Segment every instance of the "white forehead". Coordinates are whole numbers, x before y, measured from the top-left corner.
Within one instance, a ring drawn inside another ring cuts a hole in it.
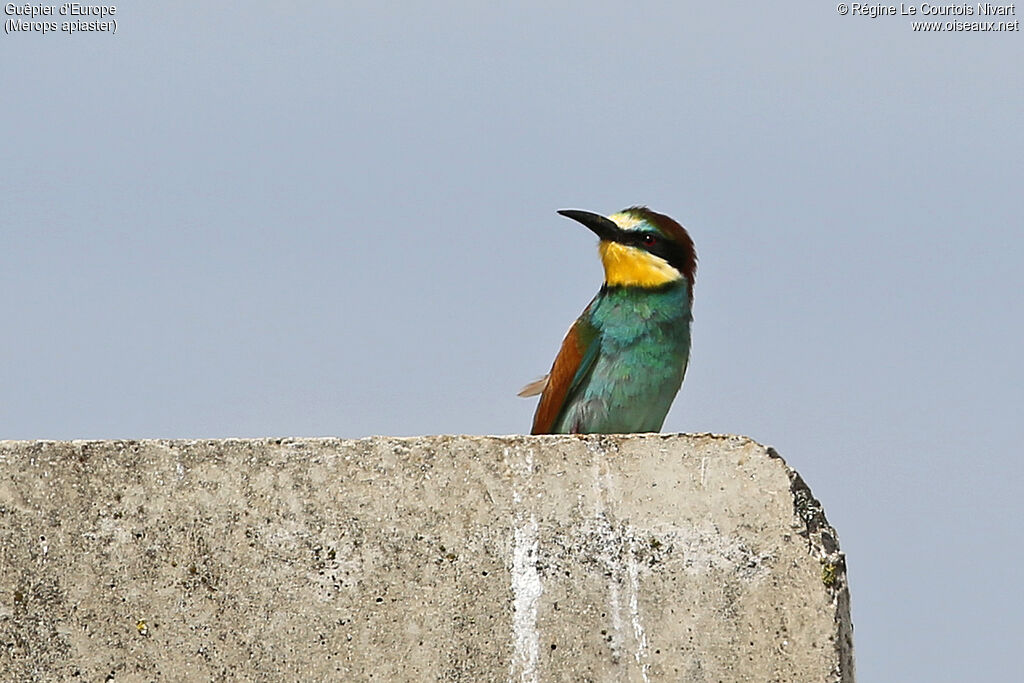
[[[627,230],[639,230],[646,225],[646,221],[631,213],[619,212],[607,217],[616,224],[620,229]]]

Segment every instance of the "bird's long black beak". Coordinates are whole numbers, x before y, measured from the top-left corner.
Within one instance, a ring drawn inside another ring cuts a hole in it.
[[[574,220],[585,226],[595,233],[601,240],[614,241],[622,230],[611,220],[601,215],[590,212],[570,209],[571,210],[558,210],[559,214]]]

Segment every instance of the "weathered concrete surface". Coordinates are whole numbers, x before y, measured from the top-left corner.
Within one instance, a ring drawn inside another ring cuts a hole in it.
[[[818,504],[801,480],[775,453],[743,437],[647,435],[628,437],[468,437],[100,442],[0,442],[0,680],[605,681],[853,681],[852,642],[843,556]]]

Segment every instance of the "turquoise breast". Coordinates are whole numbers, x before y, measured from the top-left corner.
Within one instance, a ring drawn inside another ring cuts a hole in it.
[[[574,381],[574,386],[554,427],[555,433],[623,433],[660,431],[672,402],[684,379],[690,348],[691,305],[687,282],[681,281],[656,289],[629,287],[604,288],[587,309],[590,323],[598,334],[595,342],[599,344],[596,355]]]

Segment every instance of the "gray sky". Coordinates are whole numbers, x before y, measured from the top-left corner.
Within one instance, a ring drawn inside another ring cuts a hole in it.
[[[1009,681],[1019,675],[1021,621],[1022,339],[1024,48],[1021,33],[914,33],[908,17],[840,16],[832,3],[622,3],[619,9],[587,3],[343,3],[300,10],[282,3],[176,3],[119,4],[117,34],[0,35],[0,202],[0,439],[498,433],[528,432],[534,403],[514,397],[519,386],[547,371],[566,328],[596,291],[602,278],[592,233],[554,213],[564,207],[608,213],[640,202],[687,225],[700,253],[691,369],[664,429],[746,434],[778,448],[820,497],[849,557],[858,670],[863,681]]]

